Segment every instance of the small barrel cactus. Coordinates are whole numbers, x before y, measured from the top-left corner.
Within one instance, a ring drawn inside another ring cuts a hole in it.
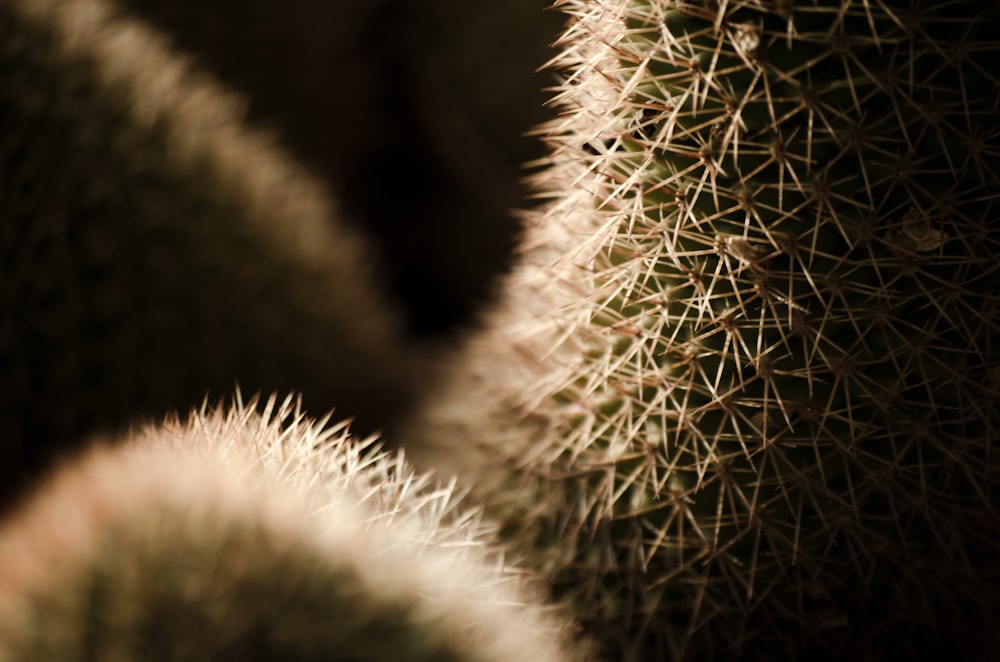
[[[247,391],[302,390],[312,411],[334,408],[370,429],[381,428],[408,403],[410,364],[404,355],[401,324],[374,272],[367,245],[343,224],[320,184],[296,167],[268,137],[243,126],[241,102],[173,55],[159,35],[100,0],[14,0],[0,3],[0,393],[0,499],[53,455],[55,446],[143,415],[161,417],[166,411],[196,406],[208,391],[215,398],[239,385]]]
[[[147,429],[122,444],[97,449],[61,470],[0,534],[0,658],[11,661],[126,660],[382,660],[549,661],[580,659],[547,607],[532,600],[525,579],[486,546],[491,532],[474,511],[464,511],[451,489],[412,473],[401,458],[383,454],[366,442],[350,438],[344,425],[326,427],[303,418],[289,400],[278,408],[272,399],[259,416],[252,408],[194,414],[190,422]]]
[[[958,5],[948,2],[569,0],[558,4],[574,17],[555,62],[564,72],[561,120],[552,126],[553,163],[539,185],[555,198],[527,235],[525,263],[508,286],[507,305],[470,349],[476,368],[459,367],[452,398],[428,416],[428,437],[440,439],[458,468],[478,481],[516,547],[528,547],[613,660],[835,658],[916,658],[933,651],[976,658],[997,654],[1000,463],[997,448],[1000,384],[1000,228],[995,219],[1000,198],[1000,78],[994,65],[1000,55],[998,2]]]

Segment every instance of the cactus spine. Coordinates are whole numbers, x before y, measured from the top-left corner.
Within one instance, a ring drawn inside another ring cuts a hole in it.
[[[1000,260],[998,153],[1000,81],[992,64],[999,54],[1000,7],[994,2],[966,6],[947,2],[568,0],[558,5],[574,17],[555,63],[564,73],[561,120],[552,127],[553,163],[539,184],[556,199],[527,235],[525,261],[491,330],[472,344],[475,369],[459,368],[453,401],[429,415],[434,437],[482,438],[480,459],[457,465],[468,474],[498,465],[494,481],[480,481],[517,547],[533,546],[539,563],[614,659],[833,657],[923,656],[933,649],[987,656],[996,649],[997,526]]]
[[[461,660],[476,661],[580,659],[564,642],[560,624],[543,605],[532,601],[524,579],[485,545],[491,533],[475,512],[464,511],[453,491],[412,473],[403,460],[380,453],[367,442],[350,438],[344,425],[327,427],[305,420],[289,400],[278,408],[272,399],[262,417],[250,409],[195,414],[189,424],[172,423],[137,434],[129,442],[93,451],[60,472],[0,535],[0,657],[5,660],[144,660]]]

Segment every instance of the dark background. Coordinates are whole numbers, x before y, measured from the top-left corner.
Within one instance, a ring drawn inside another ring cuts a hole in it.
[[[523,135],[550,116],[545,105],[554,77],[536,71],[548,58],[565,16],[545,10],[549,0],[233,0],[122,0],[123,4],[165,30],[179,47],[249,99],[248,116],[252,123],[276,130],[290,149],[321,175],[357,224],[376,240],[393,295],[406,309],[414,336],[439,336],[470,320],[490,292],[496,275],[508,268],[518,226],[512,210],[525,207],[524,164],[542,155],[541,142]]]

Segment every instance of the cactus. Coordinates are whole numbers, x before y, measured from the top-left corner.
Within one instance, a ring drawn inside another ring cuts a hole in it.
[[[410,330],[420,334],[443,334],[469,319],[483,304],[495,274],[509,266],[516,221],[510,210],[526,203],[520,163],[543,156],[541,142],[521,135],[548,117],[543,106],[542,77],[533,71],[547,59],[547,45],[558,35],[558,15],[541,13],[548,0],[506,0],[492,3],[456,0],[119,0],[120,4],[160,26],[178,47],[190,52],[248,98],[250,119],[275,128],[292,151],[325,179],[356,223],[377,239],[383,260],[379,263],[397,300],[409,312]]]
[[[203,409],[187,425],[175,421],[134,434],[126,443],[98,447],[59,472],[0,534],[0,657],[5,660],[222,660],[461,660],[476,661],[581,659],[545,606],[532,601],[525,579],[486,546],[490,531],[475,512],[464,510],[452,489],[410,472],[402,458],[383,454],[368,441],[351,439],[344,424],[328,426],[305,419],[290,399],[278,407],[272,398],[259,416],[252,407],[236,407],[227,414]]]
[[[473,341],[446,398],[423,416],[423,433],[447,451],[434,460],[473,478],[516,549],[527,548],[611,659],[789,658],[916,659],[932,653],[994,660],[997,654],[998,461],[1000,228],[997,224],[1000,81],[996,73],[1000,5],[939,2],[570,0],[557,3],[574,18],[554,64],[564,72],[561,119],[551,127],[552,163],[537,184],[555,198],[527,233],[524,258],[488,331]]]
[[[6,496],[64,446],[97,429],[112,429],[138,416],[158,416],[197,405],[207,394],[229,393],[237,382],[246,390],[303,390],[310,409],[324,412],[334,406],[371,430],[385,425],[409,401],[411,362],[403,354],[400,324],[376,277],[366,244],[344,225],[320,184],[298,167],[266,135],[243,126],[240,101],[175,56],[156,33],[99,0],[16,0],[0,3],[0,313],[0,429],[0,498]]]

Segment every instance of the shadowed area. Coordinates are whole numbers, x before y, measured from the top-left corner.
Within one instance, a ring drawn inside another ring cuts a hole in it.
[[[247,96],[249,121],[276,129],[286,144],[325,179],[364,230],[376,238],[393,295],[406,309],[414,335],[439,335],[470,319],[489,295],[493,278],[508,267],[519,226],[511,210],[526,206],[523,164],[542,155],[541,143],[523,135],[550,116],[544,106],[552,75],[534,73],[547,59],[564,17],[544,10],[548,0],[515,0],[485,3],[456,0],[220,0],[209,3],[192,0],[125,0],[121,2],[169,32],[175,44]]]

